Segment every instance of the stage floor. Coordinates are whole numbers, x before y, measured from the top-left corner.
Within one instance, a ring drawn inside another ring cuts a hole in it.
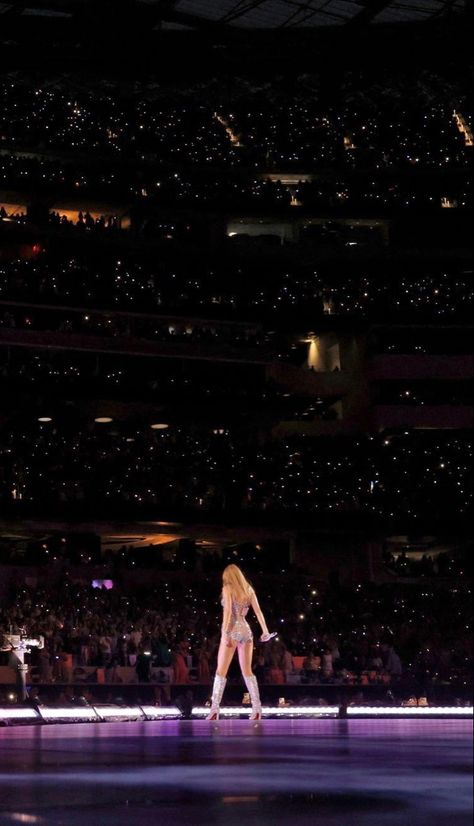
[[[268,720],[256,727],[247,721],[225,720],[216,725],[201,721],[171,721],[140,723],[105,723],[0,729],[0,824],[59,826],[142,826],[152,824],[251,826],[255,824],[338,826],[463,826],[472,823],[472,720],[322,720]]]

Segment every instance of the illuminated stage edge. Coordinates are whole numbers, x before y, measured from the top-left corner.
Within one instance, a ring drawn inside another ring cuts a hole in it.
[[[92,706],[64,707],[0,707],[0,725],[39,724],[47,724],[69,722],[108,722],[157,721],[169,719],[205,719],[209,713],[209,707],[200,706],[194,707],[190,717],[185,718],[178,707],[160,707],[149,705],[133,706],[96,705]],[[319,706],[293,707],[265,706],[262,709],[263,718],[276,719],[367,718],[387,717],[394,718],[439,718],[448,719],[473,718],[473,707],[447,706],[406,707],[402,706],[351,706],[347,707],[335,706]],[[250,708],[234,707],[222,707],[220,711],[221,719],[241,718],[248,719],[250,712]]]

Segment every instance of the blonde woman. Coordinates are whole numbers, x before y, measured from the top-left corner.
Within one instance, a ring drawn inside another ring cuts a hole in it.
[[[219,649],[217,670],[214,681],[210,714],[207,719],[211,721],[219,719],[220,705],[227,680],[227,673],[236,649],[238,648],[240,668],[251,699],[252,707],[251,720],[260,720],[262,713],[258,683],[252,671],[253,644],[253,634],[245,617],[252,606],[262,630],[261,642],[266,642],[277,634],[270,634],[254,590],[238,566],[231,564],[224,569],[223,576],[222,601],[223,617],[221,639]]]

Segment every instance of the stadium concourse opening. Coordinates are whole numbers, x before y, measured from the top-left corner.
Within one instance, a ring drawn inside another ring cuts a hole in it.
[[[470,739],[472,735],[472,389],[472,50],[467,46],[473,6],[460,0],[137,0],[125,3],[65,0],[33,0],[27,4],[0,2],[0,776],[1,824],[123,824],[233,822],[382,826],[472,823]]]

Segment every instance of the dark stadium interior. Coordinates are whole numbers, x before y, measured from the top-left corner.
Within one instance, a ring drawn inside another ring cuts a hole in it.
[[[9,726],[8,710],[152,706],[190,717],[209,701],[219,642],[221,572],[226,563],[240,564],[256,587],[275,640],[255,647],[254,665],[265,707],[291,711],[337,706],[344,719],[264,723],[254,742],[241,721],[226,720],[214,735],[202,720],[82,724],[86,785],[97,768],[104,800],[95,822],[120,824],[129,803],[136,823],[154,822],[154,815],[201,824],[210,804],[212,823],[239,812],[255,823],[288,822],[357,823],[424,825],[434,816],[420,785],[402,802],[404,775],[367,780],[381,753],[396,774],[398,758],[433,783],[432,743],[440,753],[439,821],[464,826],[470,813],[462,773],[470,721],[380,721],[380,750],[374,742],[372,723],[345,719],[350,707],[411,711],[441,707],[472,711],[472,511],[473,371],[472,158],[474,150],[471,49],[472,5],[458,0],[78,0],[0,2],[0,649],[0,786],[1,822],[78,823],[92,800],[76,791],[79,742],[68,725],[70,754],[61,771],[75,793],[68,816],[66,797],[51,791],[48,750],[67,748],[46,726],[38,743]],[[26,692],[4,638],[17,632],[46,642],[27,655]],[[234,795],[220,774],[214,794],[198,774],[205,763],[222,772],[237,745],[243,752],[233,769],[241,787]],[[231,666],[225,703],[238,708],[245,690],[237,664]],[[17,808],[8,779],[32,787],[27,806]],[[182,748],[196,802],[185,801]],[[137,747],[151,776],[134,775]],[[317,781],[311,775],[315,742],[320,742]],[[153,790],[156,764],[170,771]],[[100,755],[94,751],[94,725],[102,730]],[[270,769],[272,739],[280,751]],[[291,732],[295,757],[284,753]],[[292,779],[276,792],[284,772]],[[297,760],[306,774],[296,781]]]

